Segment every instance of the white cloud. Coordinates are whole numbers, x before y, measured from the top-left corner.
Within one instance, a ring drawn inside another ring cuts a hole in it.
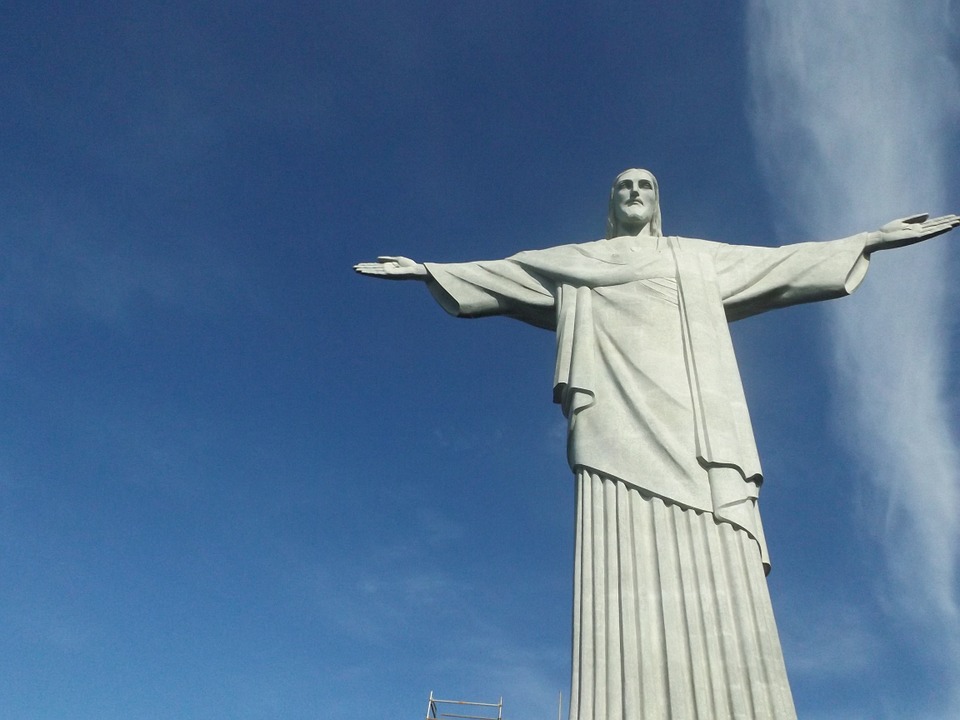
[[[921,211],[945,212],[948,149],[953,121],[960,106],[956,68],[949,63],[949,2],[896,0],[812,0],[802,3],[752,0],[749,12],[749,37],[754,98],[753,117],[759,155],[792,236],[798,232],[813,239],[876,227],[893,217]],[[946,242],[936,241],[877,257],[864,287],[851,299],[828,308],[842,421],[873,490],[874,513],[863,518],[874,527],[887,559],[884,598],[891,613],[912,622],[917,641],[952,679],[954,710],[960,712],[960,618],[957,590],[958,549],[960,545],[960,452],[952,429],[946,388],[951,321],[948,306],[951,261]]]

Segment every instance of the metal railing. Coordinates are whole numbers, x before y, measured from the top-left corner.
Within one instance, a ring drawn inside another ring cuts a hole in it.
[[[459,720],[502,720],[502,707],[503,703],[502,696],[498,703],[488,703],[452,700],[444,700],[435,697],[431,690],[429,698],[426,716],[426,720],[442,720],[448,718],[455,718]],[[474,712],[486,714],[460,714],[452,711],[459,710],[463,712]]]

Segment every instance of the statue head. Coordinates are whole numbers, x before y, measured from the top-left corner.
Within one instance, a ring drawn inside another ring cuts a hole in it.
[[[633,235],[648,234],[654,236],[662,236],[662,222],[660,209],[658,184],[654,175],[647,170],[635,168],[624,170],[614,179],[610,194],[606,234],[607,239],[623,235]]]

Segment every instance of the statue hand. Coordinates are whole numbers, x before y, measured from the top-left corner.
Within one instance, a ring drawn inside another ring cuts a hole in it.
[[[428,277],[428,273],[424,265],[402,256],[380,256],[375,263],[359,263],[354,266],[354,270],[360,274],[388,279],[403,280],[415,279],[424,280]]]
[[[867,254],[876,250],[900,247],[920,242],[949,231],[960,224],[960,218],[956,215],[947,215],[931,219],[924,213],[891,221],[883,226],[879,230],[870,234],[866,248]]]

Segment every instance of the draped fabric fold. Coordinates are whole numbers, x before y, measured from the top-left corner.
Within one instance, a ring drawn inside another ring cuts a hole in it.
[[[665,720],[786,720],[796,718],[768,591],[756,544],[745,531],[715,519],[711,513],[682,508],[601,474],[583,470],[577,474],[577,501],[573,635],[573,680],[569,720]]]
[[[593,381],[597,373],[596,346],[590,287],[563,285],[558,290],[557,314],[558,322],[556,334],[557,340],[557,357],[554,380],[554,402],[561,404],[564,414],[569,420],[571,433],[576,422],[576,414],[591,406],[596,399]]]
[[[698,458],[707,465],[728,465],[740,468],[746,479],[759,481],[761,472],[746,401],[724,312],[723,303],[717,302],[719,283],[712,257],[686,250],[678,238],[668,238],[676,261],[685,356],[693,403]],[[717,422],[715,418],[723,418],[725,422]]]

